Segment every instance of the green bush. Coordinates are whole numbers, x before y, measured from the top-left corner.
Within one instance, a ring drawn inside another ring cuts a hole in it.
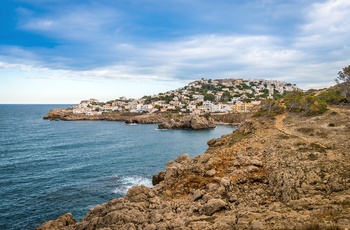
[[[329,104],[338,104],[347,99],[342,95],[340,88],[339,90],[339,87],[335,87],[330,89],[329,89],[321,93],[318,97],[322,100],[323,100]]]
[[[292,112],[303,112],[307,115],[310,116],[322,114],[328,110],[328,106],[325,100],[319,97],[314,96],[308,93],[304,93],[303,91],[298,90],[294,90],[286,95],[283,99],[283,101],[287,109],[287,111]]]
[[[319,99],[316,99],[309,108],[306,112],[307,115],[311,116],[325,113],[328,109],[327,107],[328,107],[326,102]]]

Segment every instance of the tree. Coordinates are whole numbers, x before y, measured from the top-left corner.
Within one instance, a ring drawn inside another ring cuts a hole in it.
[[[327,107],[327,103],[324,101],[320,100],[316,100],[309,108],[307,112],[307,115],[315,115],[322,114],[326,112],[328,108]]]
[[[308,112],[309,111],[311,106],[317,101],[317,97],[311,95],[307,95],[302,98],[301,99],[301,104],[303,109],[307,114]]]
[[[288,93],[283,99],[283,101],[285,105],[288,110],[288,112],[303,112],[307,115],[313,116],[312,115],[322,114],[327,111],[327,104],[325,100],[321,98],[305,93],[299,90],[295,90],[293,91]]]
[[[295,112],[301,111],[302,110],[301,105],[302,98],[306,95],[300,90],[294,90],[290,92],[284,97],[284,102],[288,110],[288,112],[294,111]]]
[[[285,108],[285,107],[280,104],[279,101],[277,101],[273,99],[268,98],[263,101],[262,100],[261,107],[261,111],[265,112],[267,114],[272,114],[274,115],[278,114],[282,114],[284,112]]]
[[[338,77],[335,79],[336,83],[340,85],[342,89],[342,95],[347,98],[350,98],[350,65],[348,66],[343,68],[343,70],[338,72]]]
[[[212,103],[215,99],[215,95],[211,94],[205,94],[204,96],[204,100],[212,101]]]
[[[230,94],[230,92],[226,91],[224,91],[222,96],[220,100],[221,102],[225,102],[225,103],[231,100],[232,100],[232,98]]]
[[[333,87],[321,93],[318,97],[322,100],[328,103],[329,104],[338,104],[344,101],[346,101],[346,99],[342,94],[340,87]]]

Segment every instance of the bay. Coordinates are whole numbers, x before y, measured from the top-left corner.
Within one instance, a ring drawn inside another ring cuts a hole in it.
[[[96,121],[50,121],[41,119],[52,108],[65,108],[70,105],[0,105],[0,229],[34,229],[43,222],[57,217],[67,212],[72,212],[74,217],[79,220],[92,208],[99,204],[124,195],[131,186],[142,184],[151,187],[151,176],[164,169],[167,162],[174,159],[179,155],[186,153],[193,157],[202,153],[206,150],[207,146],[206,142],[212,138],[217,138],[224,134],[230,133],[235,129],[225,126],[219,126],[215,129],[195,131],[191,130],[158,130],[156,125],[127,125],[122,122]]]

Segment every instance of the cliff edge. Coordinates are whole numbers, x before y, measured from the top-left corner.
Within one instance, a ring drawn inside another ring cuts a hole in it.
[[[170,119],[158,125],[159,130],[160,129],[192,129],[196,130],[201,129],[205,129],[216,128],[215,123],[213,118],[209,117],[207,118],[203,116],[196,115],[194,116],[187,116],[183,117],[180,119]]]
[[[243,120],[243,116],[239,114],[230,114],[216,115],[212,117],[216,118],[214,120],[211,116],[205,117],[205,116],[182,114],[183,115],[178,114],[172,115],[174,114],[150,113],[152,114],[139,114],[123,112],[113,112],[103,113],[99,115],[74,114],[72,110],[68,108],[66,109],[54,109],[44,116],[43,119],[50,120],[60,120],[69,121],[88,120],[95,121],[95,120],[118,121],[123,121],[128,124],[132,123],[141,124],[159,124],[158,129],[192,129],[196,130],[201,129],[210,129],[216,127],[215,123],[221,124],[225,124],[236,125]]]
[[[208,141],[209,147],[205,153],[192,159],[185,154],[166,164],[166,171],[154,177],[155,188],[149,188],[142,185],[129,189],[125,197],[115,199],[91,209],[80,222],[76,222],[70,213],[64,215],[55,220],[44,222],[37,230],[54,229],[78,230],[89,229],[143,229],[147,230],[164,229],[320,229],[345,229],[350,227],[350,156],[348,139],[350,135],[350,109],[340,107],[331,109],[323,115],[312,117],[304,117],[297,114],[282,114],[273,119],[263,118],[245,121],[236,132]]]

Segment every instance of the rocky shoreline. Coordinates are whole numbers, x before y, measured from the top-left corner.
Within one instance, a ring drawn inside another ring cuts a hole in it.
[[[311,118],[293,114],[278,115],[275,119],[267,118],[247,120],[235,132],[208,141],[209,147],[205,153],[192,159],[186,154],[180,156],[166,165],[166,170],[153,177],[154,188],[149,188],[142,185],[129,189],[125,197],[115,199],[91,209],[79,223],[68,213],[54,220],[43,223],[37,230],[56,229],[75,230],[92,229],[143,229],[147,230],[164,229],[287,229],[346,229],[350,227],[350,162],[348,140],[350,132],[350,111],[346,109],[332,109],[323,115]]]
[[[72,109],[68,108],[69,109],[53,109],[42,118],[45,119],[55,121],[61,120],[66,121],[72,121],[89,120],[94,121],[98,120],[115,121],[122,121],[128,124],[134,123],[139,124],[159,124],[159,129],[206,129],[215,128],[215,124],[224,125],[237,125],[246,118],[241,114],[218,114],[209,116],[205,116],[180,114],[170,114],[168,113],[164,114],[160,113],[144,114],[139,114],[123,112],[112,112],[104,113],[100,115],[96,115],[74,114]]]

